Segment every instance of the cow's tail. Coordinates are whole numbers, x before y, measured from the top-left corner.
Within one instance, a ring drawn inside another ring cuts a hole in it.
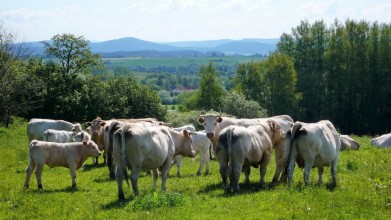
[[[122,165],[124,176],[124,177],[128,185],[129,185],[129,176],[127,172],[127,168],[128,164],[127,162],[126,147],[126,134],[130,127],[127,123],[123,128],[122,130],[121,141],[121,162],[123,166]]]
[[[234,172],[234,168],[232,163],[232,159],[234,155],[233,156],[232,142],[233,130],[234,130],[233,128],[229,128],[229,130],[228,128],[226,132],[227,142],[227,150],[229,161],[229,169],[233,175]]]
[[[32,140],[29,144],[29,162],[28,160],[29,167],[32,163],[33,158],[32,160],[32,154],[31,152],[33,148],[34,148],[37,143],[37,140]]]

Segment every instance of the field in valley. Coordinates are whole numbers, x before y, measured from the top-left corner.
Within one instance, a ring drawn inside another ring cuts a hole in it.
[[[220,183],[219,167],[215,160],[211,161],[211,174],[199,176],[195,175],[199,164],[199,156],[194,160],[186,158],[183,162],[182,178],[175,177],[176,167],[172,168],[170,177],[167,181],[167,193],[161,192],[159,178],[157,191],[152,191],[152,177],[144,175],[139,179],[140,196],[134,198],[131,188],[124,184],[126,201],[122,202],[117,201],[117,185],[115,181],[109,180],[108,169],[102,164],[95,166],[89,158],[77,174],[77,188],[72,190],[69,172],[66,168],[45,168],[42,175],[43,191],[38,190],[34,173],[30,182],[30,189],[23,189],[28,158],[26,122],[8,128],[0,128],[0,168],[1,172],[0,187],[0,219],[7,219],[391,219],[391,149],[378,149],[369,144],[371,137],[365,136],[352,136],[362,145],[359,151],[341,151],[338,167],[338,185],[333,191],[329,187],[331,180],[330,170],[325,168],[323,185],[317,186],[317,171],[312,169],[310,186],[304,187],[302,170],[296,167],[294,174],[294,182],[290,190],[282,183],[273,188],[258,189],[259,171],[252,169],[250,185],[240,184],[241,192],[237,194],[225,194]],[[265,181],[270,182],[275,168],[274,161],[271,160]],[[242,174],[241,183],[245,179]]]

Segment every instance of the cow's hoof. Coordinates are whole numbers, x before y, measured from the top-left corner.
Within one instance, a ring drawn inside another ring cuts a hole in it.
[[[43,188],[42,184],[38,184],[38,189],[43,189]]]
[[[76,188],[76,183],[74,184],[72,184],[72,188]]]
[[[24,186],[25,189],[28,189],[29,187],[28,183],[27,185],[26,183]]]
[[[196,175],[199,176],[201,175],[201,171],[197,171]]]

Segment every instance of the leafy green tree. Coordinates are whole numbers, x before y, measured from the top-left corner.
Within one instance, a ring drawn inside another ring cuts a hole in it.
[[[297,105],[297,104],[301,97],[296,91],[297,75],[292,61],[289,56],[283,54],[275,53],[269,56],[263,63],[266,67],[265,82],[267,88],[268,94],[266,99],[267,109],[269,115],[278,115],[283,114],[294,115]]]
[[[61,66],[61,72],[65,75],[76,75],[81,72],[89,68],[96,66],[102,66],[102,62],[98,54],[92,54],[89,45],[89,41],[82,36],[76,36],[72,34],[58,34],[51,38],[51,42],[43,42],[45,49],[45,54],[52,56],[58,59]]]
[[[230,115],[236,116],[238,118],[256,118],[267,117],[267,113],[266,110],[262,109],[261,108],[258,102],[250,100],[246,100],[244,96],[245,95],[241,95],[236,92],[231,92],[223,99],[222,104],[222,111]]]
[[[196,95],[195,101],[197,109],[204,109],[208,110],[213,109],[217,109],[221,108],[221,102],[226,93],[221,85],[221,83],[218,78],[218,73],[213,63],[209,62],[207,66],[202,65],[199,72],[200,78],[200,87]]]

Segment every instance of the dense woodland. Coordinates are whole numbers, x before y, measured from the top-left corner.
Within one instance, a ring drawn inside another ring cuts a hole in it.
[[[72,121],[87,121],[99,116],[103,118],[123,118],[154,117],[165,121],[167,112],[162,103],[174,103],[173,99],[165,100],[175,96],[175,102],[182,112],[195,110],[212,111],[220,111],[239,117],[262,117],[281,114],[289,114],[296,120],[311,122],[329,118],[342,133],[369,134],[381,134],[391,131],[391,25],[374,22],[347,20],[343,23],[337,20],[328,27],[322,20],[311,24],[304,20],[289,33],[285,33],[281,36],[277,50],[261,61],[239,64],[234,72],[223,73],[214,62],[202,66],[194,73],[186,75],[163,73],[149,74],[141,79],[135,77],[129,70],[114,67],[106,68],[99,56],[91,53],[85,38],[67,34],[53,36],[51,43],[45,43],[45,53],[57,61],[49,61],[28,56],[28,45],[15,44],[15,36],[6,31],[4,24],[0,23],[0,121],[7,125],[12,115],[28,118],[36,117],[62,119]]]

